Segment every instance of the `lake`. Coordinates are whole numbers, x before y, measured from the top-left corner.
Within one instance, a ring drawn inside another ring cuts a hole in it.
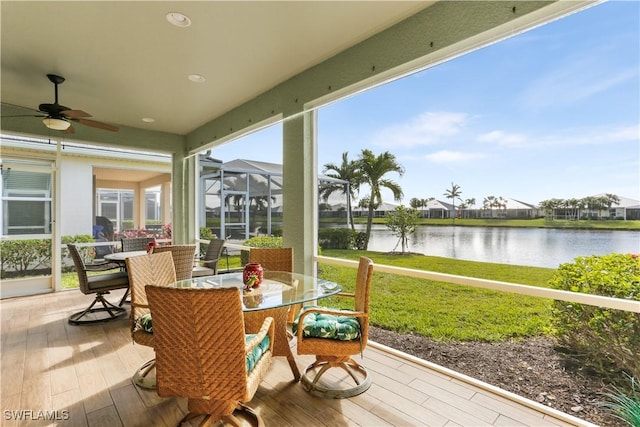
[[[420,226],[410,238],[409,251],[428,255],[467,260],[507,264],[557,268],[559,264],[573,261],[575,257],[589,255],[602,255],[612,253],[640,253],[640,232],[633,231],[577,230],[534,228],[478,227],[441,226]],[[382,252],[401,251],[398,238],[392,235],[385,225],[373,225],[369,246],[369,250]],[[357,231],[365,231],[365,226],[356,226]]]

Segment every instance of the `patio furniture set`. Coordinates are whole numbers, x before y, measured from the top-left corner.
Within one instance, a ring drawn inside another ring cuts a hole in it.
[[[188,397],[188,413],[181,422],[204,415],[203,423],[221,420],[240,425],[236,417],[241,415],[257,425],[263,425],[260,416],[247,406],[268,370],[273,357],[286,356],[295,381],[300,381],[304,389],[316,396],[327,398],[348,398],[365,392],[371,386],[371,377],[366,369],[350,356],[362,353],[367,343],[370,282],[373,272],[373,262],[364,256],[360,259],[354,293],[344,294],[339,284],[312,276],[293,273],[293,250],[289,248],[268,249],[252,248],[249,252],[249,263],[260,263],[264,272],[259,283],[246,287],[241,273],[218,274],[217,265],[225,243],[219,239],[211,240],[202,266],[194,266],[197,245],[155,246],[147,253],[148,241],[139,240],[122,245],[123,251],[112,255],[98,265],[85,265],[75,245],[68,244],[78,274],[81,292],[97,296],[88,308],[71,316],[68,323],[77,325],[108,321],[124,317],[126,296],[130,295],[130,329],[133,342],[154,348],[156,358],[143,364],[132,376],[133,383],[142,388],[155,389],[160,397]],[[312,305],[329,296],[349,297],[353,299],[353,310],[335,309]],[[315,355],[315,361],[300,374],[292,350],[295,343],[299,355]],[[117,305],[108,301],[104,296],[117,289],[125,289],[125,294]],[[349,376],[340,377],[323,375],[332,367]],[[113,270],[90,276],[88,271]]]

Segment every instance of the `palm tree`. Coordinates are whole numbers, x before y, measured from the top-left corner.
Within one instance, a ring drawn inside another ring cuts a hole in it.
[[[333,163],[325,163],[323,172],[326,176],[348,182],[347,186],[337,183],[329,183],[322,187],[320,191],[320,195],[326,202],[332,193],[338,191],[347,196],[347,210],[349,214],[350,223],[352,230],[355,230],[352,208],[352,200],[355,199],[362,181],[362,174],[359,169],[359,165],[357,161],[352,161],[348,160],[348,152],[342,152],[342,162],[339,166]]]
[[[423,207],[423,200],[414,197],[410,199],[409,204],[411,208],[416,209]]]
[[[618,204],[620,203],[620,199],[617,195],[608,193],[604,195],[605,203],[609,212],[609,220],[611,217],[611,208],[613,204]]]
[[[470,216],[468,210],[475,205],[476,201],[475,198],[470,198],[465,200],[464,201],[464,202],[459,205],[459,208],[464,210],[467,211],[464,216],[465,218],[469,218]]]
[[[562,206],[564,202],[563,199],[554,198],[552,199],[544,200],[539,203],[539,208],[545,210],[545,219],[551,221],[556,219],[558,209]]]
[[[451,184],[451,188],[446,190],[444,194],[443,195],[447,198],[452,200],[453,210],[453,222],[455,223],[456,212],[455,207],[455,201],[456,199],[461,200],[460,197],[462,193],[460,187],[452,182]]]
[[[504,209],[503,218],[506,218],[506,212],[507,204],[507,200],[505,199],[501,196],[499,196],[496,200],[496,208],[499,209]]]
[[[571,199],[564,200],[564,203],[567,208],[571,210],[571,215],[570,213],[569,219],[571,219],[575,220],[579,219],[580,207],[580,202],[578,199],[574,198],[569,198]]]
[[[435,200],[435,197],[427,197],[429,198],[422,199],[422,204],[423,208],[426,207],[427,207],[427,212],[429,219],[430,217],[430,211],[428,207],[428,203],[431,201]],[[424,213],[422,215],[424,218]]]
[[[490,196],[486,196],[483,200],[483,209],[488,209],[492,212],[490,212],[490,217],[493,217],[493,208],[495,205],[496,196],[491,195]]]
[[[362,174],[363,178],[362,182],[368,184],[371,192],[369,198],[367,224],[366,228],[364,249],[367,249],[370,236],[374,209],[374,205],[379,205],[382,201],[382,197],[381,193],[382,187],[388,189],[393,193],[394,201],[401,201],[403,194],[402,188],[395,182],[383,177],[390,172],[397,172],[401,177],[404,173],[404,169],[397,161],[394,155],[388,152],[385,152],[377,156],[369,149],[363,149],[358,160],[359,164],[359,168]]]

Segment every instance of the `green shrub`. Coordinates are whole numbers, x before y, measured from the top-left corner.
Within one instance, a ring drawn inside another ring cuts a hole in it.
[[[212,230],[207,227],[200,227],[199,230],[200,235],[200,239],[205,240],[209,240],[217,238],[215,234],[212,231]],[[199,254],[201,258],[206,254],[209,245],[202,242],[199,246]]]
[[[73,263],[66,247],[66,243],[86,243],[95,242],[95,239],[91,235],[81,234],[82,235],[66,236],[61,237],[61,241],[64,247],[62,253],[63,267],[62,272],[74,270]],[[91,264],[96,255],[95,247],[91,246],[85,247],[78,247],[78,251],[85,264]],[[65,266],[69,265],[69,267]]]
[[[209,227],[200,227],[199,231],[200,235],[200,239],[207,240],[215,239],[217,237],[216,236]]]
[[[6,277],[6,273],[10,271],[19,276],[25,276],[27,271],[37,270],[40,268],[50,268],[51,252],[51,244],[50,240],[44,239],[28,239],[24,240],[6,240],[0,241],[0,254],[3,277]]]
[[[365,232],[357,232],[355,239],[355,249],[360,250],[365,250],[367,241]]]
[[[584,366],[589,367],[604,375],[616,373],[623,370],[637,379],[640,375],[640,313],[636,313],[562,301],[555,301],[552,310],[554,330],[560,340],[575,356],[580,358]],[[550,286],[556,289],[640,301],[640,260],[637,255],[621,254],[611,254],[602,256],[577,257],[574,263],[561,264],[549,282]]]
[[[256,236],[246,240],[243,243],[243,245],[252,247],[263,248],[279,248],[283,247],[283,237]],[[241,250],[241,264],[244,265],[249,262],[249,252],[245,250]]]
[[[0,251],[1,273],[1,278],[23,277],[42,274],[43,270],[50,271],[51,265],[51,239],[26,239],[24,240],[6,240],[0,241]],[[61,241],[63,245],[70,243],[85,243],[94,242],[94,238],[90,235],[77,235],[75,236],[62,236]],[[79,248],[82,258],[89,264],[95,255],[95,251],[93,247]],[[63,250],[62,260],[63,262],[63,271],[71,269],[67,265],[71,262],[65,246]]]
[[[322,249],[355,249],[355,244],[357,232],[348,228],[324,228],[318,230],[318,243]]]

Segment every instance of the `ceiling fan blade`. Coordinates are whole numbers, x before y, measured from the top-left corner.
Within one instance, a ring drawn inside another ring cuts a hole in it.
[[[67,134],[74,134],[74,130],[72,125],[71,125],[62,133]]]
[[[117,132],[119,129],[118,127],[104,123],[85,119],[79,118],[77,119],[72,119],[75,121],[84,125],[104,130],[113,131]]]
[[[92,117],[91,115],[81,110],[65,110],[60,112],[63,115],[69,118],[81,118]]]
[[[26,117],[47,117],[47,116],[42,114],[38,115],[35,115],[31,114],[29,115],[14,115],[2,116],[2,118],[9,118]]]

